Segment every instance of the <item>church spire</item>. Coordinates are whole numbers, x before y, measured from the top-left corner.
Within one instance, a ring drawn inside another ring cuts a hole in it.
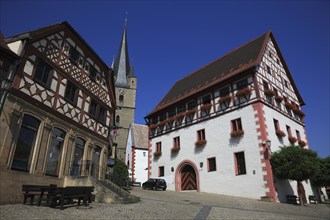
[[[122,87],[128,87],[128,85],[127,78],[130,72],[130,66],[128,53],[127,38],[127,16],[125,19],[124,29],[121,41],[116,60],[114,67],[114,73],[116,78],[115,82],[115,86]]]

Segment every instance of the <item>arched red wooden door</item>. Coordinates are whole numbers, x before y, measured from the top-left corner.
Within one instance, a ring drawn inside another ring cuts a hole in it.
[[[191,165],[187,164],[182,167],[181,174],[181,190],[197,190],[197,186],[196,175],[194,168]]]

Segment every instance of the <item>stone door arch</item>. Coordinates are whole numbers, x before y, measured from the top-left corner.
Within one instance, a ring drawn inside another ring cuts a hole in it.
[[[196,190],[199,191],[199,175],[198,170],[194,163],[190,161],[182,161],[178,166],[176,170],[176,175],[175,179],[176,187],[176,191],[192,190]]]

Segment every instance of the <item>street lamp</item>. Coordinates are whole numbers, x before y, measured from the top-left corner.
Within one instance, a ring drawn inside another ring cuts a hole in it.
[[[267,140],[266,143],[267,148],[270,150],[271,145],[271,141],[269,140]]]

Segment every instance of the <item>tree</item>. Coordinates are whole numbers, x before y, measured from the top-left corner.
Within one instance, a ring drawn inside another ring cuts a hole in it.
[[[106,178],[108,178],[115,184],[121,187],[126,187],[128,184],[128,180],[129,176],[128,169],[125,163],[118,159],[115,159],[115,165],[113,166],[111,174]]]
[[[317,187],[320,195],[321,195],[320,188],[323,187],[330,186],[330,156],[329,156],[325,158],[318,158],[318,168],[315,174],[311,179],[311,182],[313,186]],[[321,199],[322,201],[322,198]]]
[[[280,179],[288,179],[297,181],[298,194],[300,199],[300,204],[303,205],[307,203],[305,192],[304,188],[301,182],[309,179],[313,177],[318,168],[318,162],[317,153],[313,151],[308,149],[304,149],[298,146],[291,146],[287,147],[282,147],[280,151],[272,153],[270,162],[271,162],[272,169],[275,176]]]

